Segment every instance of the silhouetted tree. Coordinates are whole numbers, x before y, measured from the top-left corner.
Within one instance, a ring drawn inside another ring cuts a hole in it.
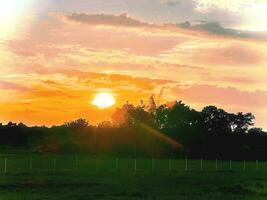
[[[253,135],[257,135],[255,136],[260,135],[264,134],[263,130],[262,129],[262,128],[252,128],[248,130],[248,134]]]
[[[49,128],[44,126],[28,127],[22,123],[17,124],[10,121],[7,125],[0,124],[0,145],[4,146],[19,147],[26,148],[36,152],[86,152],[96,155],[110,153],[125,156],[174,156],[176,157],[185,154],[190,157],[212,159],[216,158],[225,159],[267,159],[267,155],[263,153],[267,150],[267,133],[261,129],[253,127],[254,114],[248,113],[230,113],[215,106],[207,106],[201,111],[196,111],[181,101],[177,101],[157,106],[152,95],[147,106],[142,100],[140,105],[134,105],[127,103],[121,107],[116,109],[112,117],[112,122],[104,121],[92,127],[86,119],[78,119],[64,124],[60,126],[53,126]],[[166,137],[183,145],[183,151],[173,148],[162,138]]]
[[[233,132],[237,133],[242,134],[247,132],[249,127],[253,125],[254,125],[253,121],[255,118],[253,114],[249,113],[243,114],[242,112],[238,112],[240,113],[236,113],[238,114],[234,116],[233,123]]]
[[[67,122],[65,125],[69,128],[73,130],[78,130],[82,129],[87,128],[89,124],[86,119],[79,119],[71,122]]]

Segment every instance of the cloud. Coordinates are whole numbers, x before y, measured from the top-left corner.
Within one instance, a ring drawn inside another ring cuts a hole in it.
[[[223,36],[227,36],[245,38],[250,38],[263,39],[267,39],[267,32],[256,32],[240,30],[228,28],[223,27],[219,22],[210,22],[204,21],[201,23],[195,24],[193,25],[189,22],[188,21],[181,23],[177,23],[176,26],[180,28],[187,29],[195,31],[201,31],[206,32],[217,35]]]
[[[181,2],[183,1],[177,0],[162,0],[160,1],[163,5],[164,4],[171,7],[177,6],[183,3]]]
[[[113,26],[132,27],[153,27],[154,25],[135,19],[129,16],[125,13],[119,14],[120,15],[104,14],[96,14],[78,13],[71,13],[73,14],[65,15],[60,15],[62,16],[69,20],[73,21],[90,25],[102,25]]]
[[[249,77],[235,76],[224,76],[222,77],[210,78],[210,80],[215,80],[213,81],[220,80],[223,82],[228,82],[236,84],[251,84],[262,83],[262,81],[257,79],[258,78],[253,77]]]
[[[228,46],[223,46],[223,45],[215,47],[209,48],[199,48],[197,51],[191,58],[195,59],[197,62],[205,64],[219,65],[238,66],[238,67],[242,66],[248,66],[261,64],[263,60],[263,58],[260,51],[251,47],[243,45],[237,44],[233,44]]]
[[[213,85],[209,85],[193,84],[189,85],[183,84],[177,81],[172,81],[161,79],[156,79],[128,76],[130,75],[94,73],[75,70],[56,70],[45,73],[35,74],[26,74],[20,76],[5,78],[9,80],[0,82],[0,91],[4,91],[7,89],[14,92],[9,94],[9,98],[1,101],[0,106],[4,117],[9,120],[19,120],[24,119],[24,122],[31,124],[59,124],[69,120],[81,117],[87,118],[90,122],[95,123],[104,120],[108,120],[114,110],[102,113],[90,105],[90,101],[95,93],[100,91],[107,90],[113,92],[117,100],[117,107],[129,100],[131,103],[138,104],[140,99],[147,100],[150,95],[155,94],[160,94],[160,89],[165,88],[161,103],[174,99],[182,100],[192,106],[199,105],[203,106],[211,104],[226,108],[230,111],[249,111],[261,116],[263,112],[266,112],[267,102],[267,91],[263,90],[248,91],[244,91],[234,87],[221,87]],[[29,105],[34,112],[29,113],[28,109]],[[56,114],[57,120],[52,120]],[[23,90],[27,86],[27,90]],[[89,114],[94,112],[94,115]]]
[[[123,27],[148,28],[155,28],[159,29],[166,30],[166,26],[163,24],[150,23],[131,17],[126,13],[118,14],[120,15],[107,14],[77,13],[70,14],[55,14],[64,20],[68,20],[85,24],[93,26],[102,25],[108,26]],[[181,23],[167,23],[168,27],[175,27],[189,30],[194,31],[206,32],[212,34],[223,36],[242,38],[251,38],[267,40],[267,32],[261,31],[263,32],[256,32],[236,29],[230,28],[226,28],[219,22],[202,20],[201,23],[192,24],[188,21]],[[170,6],[174,6],[183,3],[180,1],[173,1],[165,0],[160,2]],[[174,31],[179,31],[178,29]]]
[[[267,91],[261,90],[251,91],[243,91],[233,87],[222,87],[210,85],[201,85],[183,86],[179,85],[173,90],[176,94],[186,101],[196,103],[209,104],[224,105],[228,105],[249,108],[255,107],[259,108],[263,108],[267,107]]]
[[[209,103],[220,104],[226,108],[238,107],[239,98],[242,105],[247,105],[246,109],[253,112],[258,109],[266,110],[264,91],[267,91],[266,72],[266,41],[260,40],[266,38],[266,34],[257,32],[242,31],[237,29],[245,29],[242,25],[246,11],[241,16],[218,0],[214,7],[213,0],[201,7],[200,0],[148,0],[144,1],[124,0],[101,0],[95,1],[73,0],[64,1],[60,4],[54,0],[51,9],[41,16],[37,18],[25,35],[12,40],[0,40],[0,76],[1,103],[1,115],[8,119],[26,119],[31,123],[43,123],[48,122],[52,124],[84,116],[90,120],[101,120],[106,117],[106,113],[100,114],[89,105],[92,93],[104,88],[113,90],[121,104],[127,99],[134,103],[138,103],[140,99],[146,99],[152,93],[157,92],[162,87],[172,85],[164,91],[163,100],[186,99],[193,105],[198,104],[205,105]],[[34,110],[40,110],[29,118],[25,105],[20,102],[31,102]],[[182,86],[174,94],[170,92],[170,88],[179,83],[190,86]],[[58,121],[53,121],[57,117],[50,111],[58,108],[65,111],[55,113],[58,117]],[[49,12],[61,13],[47,16]],[[252,13],[250,19],[257,23]],[[14,105],[8,106],[9,101],[14,101]],[[232,8],[235,2],[230,2]],[[8,114],[13,110],[12,116]],[[188,23],[180,23],[188,20]],[[24,78],[18,74],[24,74]],[[260,87],[262,91],[256,91]],[[84,72],[73,72],[79,70]],[[23,112],[18,116],[19,111]],[[119,14],[124,12],[128,14]]]
[[[203,22],[199,24],[192,25],[190,22],[186,21],[187,22],[177,24],[178,27],[192,30],[196,30],[203,31],[215,34],[222,35],[236,36],[240,36],[243,37],[247,35],[244,35],[239,31],[232,29],[228,29],[223,27],[220,23],[216,22]]]
[[[23,92],[23,91],[27,91],[29,88],[27,87],[16,83],[4,81],[0,81],[0,89],[9,90],[13,90]]]
[[[0,82],[0,92],[4,94],[7,88],[13,91],[8,94],[8,98],[4,98],[0,97],[0,103],[1,115],[4,120],[21,121],[28,124],[48,125],[61,124],[66,121],[73,119],[82,117],[87,119],[92,123],[96,123],[105,120],[109,120],[114,111],[115,107],[103,111],[94,107],[90,102],[96,93],[102,91],[111,91],[116,97],[116,106],[122,106],[128,99],[130,103],[139,104],[141,99],[148,101],[149,96],[159,91],[159,88],[168,85],[171,81],[155,79],[135,77],[131,76],[115,74],[108,74],[85,72],[74,70],[70,71],[66,70],[58,70],[41,74],[37,74],[33,73],[25,74],[15,78],[9,77],[8,84]],[[18,92],[18,87],[24,88],[27,84],[28,91]]]

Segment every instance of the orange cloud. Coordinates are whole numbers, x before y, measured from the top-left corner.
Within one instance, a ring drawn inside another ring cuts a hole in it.
[[[109,74],[93,73],[77,71],[69,71],[64,70],[43,74],[33,74],[25,75],[15,79],[9,77],[9,82],[14,83],[10,85],[4,82],[0,91],[15,91],[9,94],[9,99],[0,99],[0,107],[2,111],[2,120],[6,121],[11,120],[18,122],[22,121],[30,125],[37,124],[41,125],[45,124],[49,125],[58,124],[80,117],[87,118],[90,122],[95,123],[105,120],[109,120],[113,112],[115,107],[120,106],[127,101],[136,104],[140,103],[141,99],[147,101],[152,94],[161,94],[161,103],[176,99],[182,100],[200,109],[203,106],[211,104],[227,108],[234,112],[239,111],[247,111],[254,112],[260,116],[257,120],[258,124],[262,124],[262,112],[266,112],[263,108],[267,107],[267,91],[253,91],[255,92],[242,91],[235,88],[228,88],[206,85],[183,85],[177,82],[157,79],[142,78],[116,74]],[[117,102],[115,106],[106,110],[102,110],[95,107],[90,103],[97,92],[108,90],[113,93]],[[30,77],[32,77],[31,83],[25,81]],[[164,87],[164,93],[161,92]]]
[[[169,83],[169,81],[161,80],[154,80],[146,78],[136,78],[128,76],[91,73],[87,73],[76,71],[62,71],[44,75],[39,74],[39,76],[33,74],[29,75],[26,75],[19,80],[9,80],[16,83],[16,87],[3,87],[0,91],[9,89],[13,90],[17,90],[18,86],[24,88],[26,84],[29,88],[18,93],[16,92],[11,95],[9,100],[0,100],[0,107],[2,111],[2,120],[6,121],[10,120],[18,122],[22,121],[23,122],[31,125],[36,124],[42,125],[43,124],[49,125],[60,124],[70,120],[82,117],[87,119],[92,123],[96,123],[105,120],[109,120],[116,106],[120,106],[127,101],[136,104],[142,99],[146,100],[151,95],[158,92],[159,88]],[[115,95],[117,104],[114,107],[103,110],[95,107],[90,103],[97,92],[110,90]],[[31,76],[33,76],[31,85],[23,81]]]
[[[188,86],[183,87],[179,86],[174,89],[177,95],[181,96],[184,100],[196,103],[209,104],[229,105],[233,105],[243,107],[267,107],[267,91],[263,91],[259,90],[251,92],[238,90],[239,89],[228,87],[226,88],[222,87],[207,85],[193,85],[186,87]]]
[[[263,59],[261,52],[248,46],[242,45],[231,45],[227,46],[221,45],[221,47],[220,48],[216,47],[211,48],[199,49],[197,53],[193,56],[193,59],[196,59],[198,62],[206,64],[227,65],[241,66],[256,65],[261,64],[261,63]]]
[[[177,99],[184,100],[198,108],[208,104],[215,104],[234,111],[249,111],[254,112],[261,117],[257,120],[263,125],[266,109],[266,93],[267,89],[266,74],[267,60],[265,55],[267,51],[266,42],[257,40],[233,37],[218,36],[194,30],[186,30],[169,25],[151,24],[142,21],[125,15],[87,14],[73,14],[68,16],[75,19],[59,18],[53,15],[49,18],[41,19],[23,39],[2,42],[0,50],[0,79],[0,90],[2,94],[0,98],[1,120],[6,121],[12,120],[25,122],[29,124],[59,124],[77,118],[84,117],[95,123],[109,118],[114,108],[106,110],[99,110],[90,104],[94,94],[102,90],[108,90],[115,94],[117,101],[116,107],[128,101],[137,104],[141,99],[146,100],[152,94],[157,94],[165,87],[161,103]]]

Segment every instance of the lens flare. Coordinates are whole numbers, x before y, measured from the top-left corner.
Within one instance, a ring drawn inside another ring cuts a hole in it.
[[[156,138],[157,138],[162,141],[163,141],[168,144],[174,147],[175,148],[180,149],[184,149],[184,146],[183,145],[179,143],[175,140],[165,135],[151,127],[143,123],[140,123],[141,127],[148,131],[148,133],[152,135]]]

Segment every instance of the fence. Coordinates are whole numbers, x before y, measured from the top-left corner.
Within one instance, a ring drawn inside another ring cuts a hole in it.
[[[86,156],[73,156],[67,155],[47,156],[36,155],[32,156],[4,156],[0,162],[0,169],[4,174],[8,173],[25,172],[41,172],[45,171],[49,172],[72,171],[83,171],[81,172],[92,171],[219,171],[260,171],[267,170],[267,162],[263,161],[246,161],[218,160],[220,159],[212,160],[207,160],[201,159],[197,160],[183,159],[145,159],[107,158],[94,158]]]

